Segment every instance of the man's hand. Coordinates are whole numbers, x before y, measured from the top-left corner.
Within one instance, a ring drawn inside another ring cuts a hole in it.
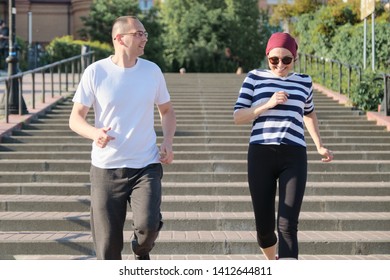
[[[95,135],[94,141],[97,146],[101,148],[105,148],[109,141],[113,140],[116,138],[111,136],[110,136],[106,133],[112,129],[109,127],[105,127],[97,130],[96,137]]]
[[[160,162],[164,164],[168,164],[172,163],[174,156],[172,146],[172,144],[164,141],[161,145],[160,148]]]

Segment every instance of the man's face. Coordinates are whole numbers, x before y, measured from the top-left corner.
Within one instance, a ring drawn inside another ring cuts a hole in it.
[[[128,30],[116,36],[117,40],[122,42],[127,51],[130,55],[140,56],[144,54],[144,49],[146,44],[148,40],[146,31],[142,23],[137,20],[132,20],[129,24]]]

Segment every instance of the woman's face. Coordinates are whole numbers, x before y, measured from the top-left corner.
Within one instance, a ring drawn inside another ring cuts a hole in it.
[[[268,61],[270,70],[277,76],[281,77],[285,77],[292,71],[294,64],[294,58],[292,54],[288,49],[282,48],[274,48],[269,52],[268,57]]]

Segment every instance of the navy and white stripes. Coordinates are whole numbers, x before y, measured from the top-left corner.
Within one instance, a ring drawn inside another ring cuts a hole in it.
[[[276,106],[260,115],[253,123],[250,143],[255,144],[274,144],[278,145],[282,144],[303,146],[306,147],[304,136],[303,115],[311,113],[314,109],[312,83],[311,77],[307,75],[294,73],[286,77],[278,77],[268,70],[254,70],[249,72],[243,83],[236,103],[234,107],[234,111],[244,108],[248,108],[265,103],[270,99],[275,92],[280,91],[284,91],[289,94],[287,102]]]

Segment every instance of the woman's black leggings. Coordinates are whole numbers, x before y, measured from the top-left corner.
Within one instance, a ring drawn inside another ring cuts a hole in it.
[[[307,177],[307,156],[305,147],[288,145],[264,145],[250,144],[248,151],[248,181],[254,210],[258,243],[261,248],[267,248],[273,246],[279,239],[278,250],[279,258],[298,258],[298,241],[297,237],[298,227],[298,220],[305,189]],[[275,202],[277,187],[277,182],[279,182],[279,195],[277,221],[277,225],[278,239],[275,233]]]

